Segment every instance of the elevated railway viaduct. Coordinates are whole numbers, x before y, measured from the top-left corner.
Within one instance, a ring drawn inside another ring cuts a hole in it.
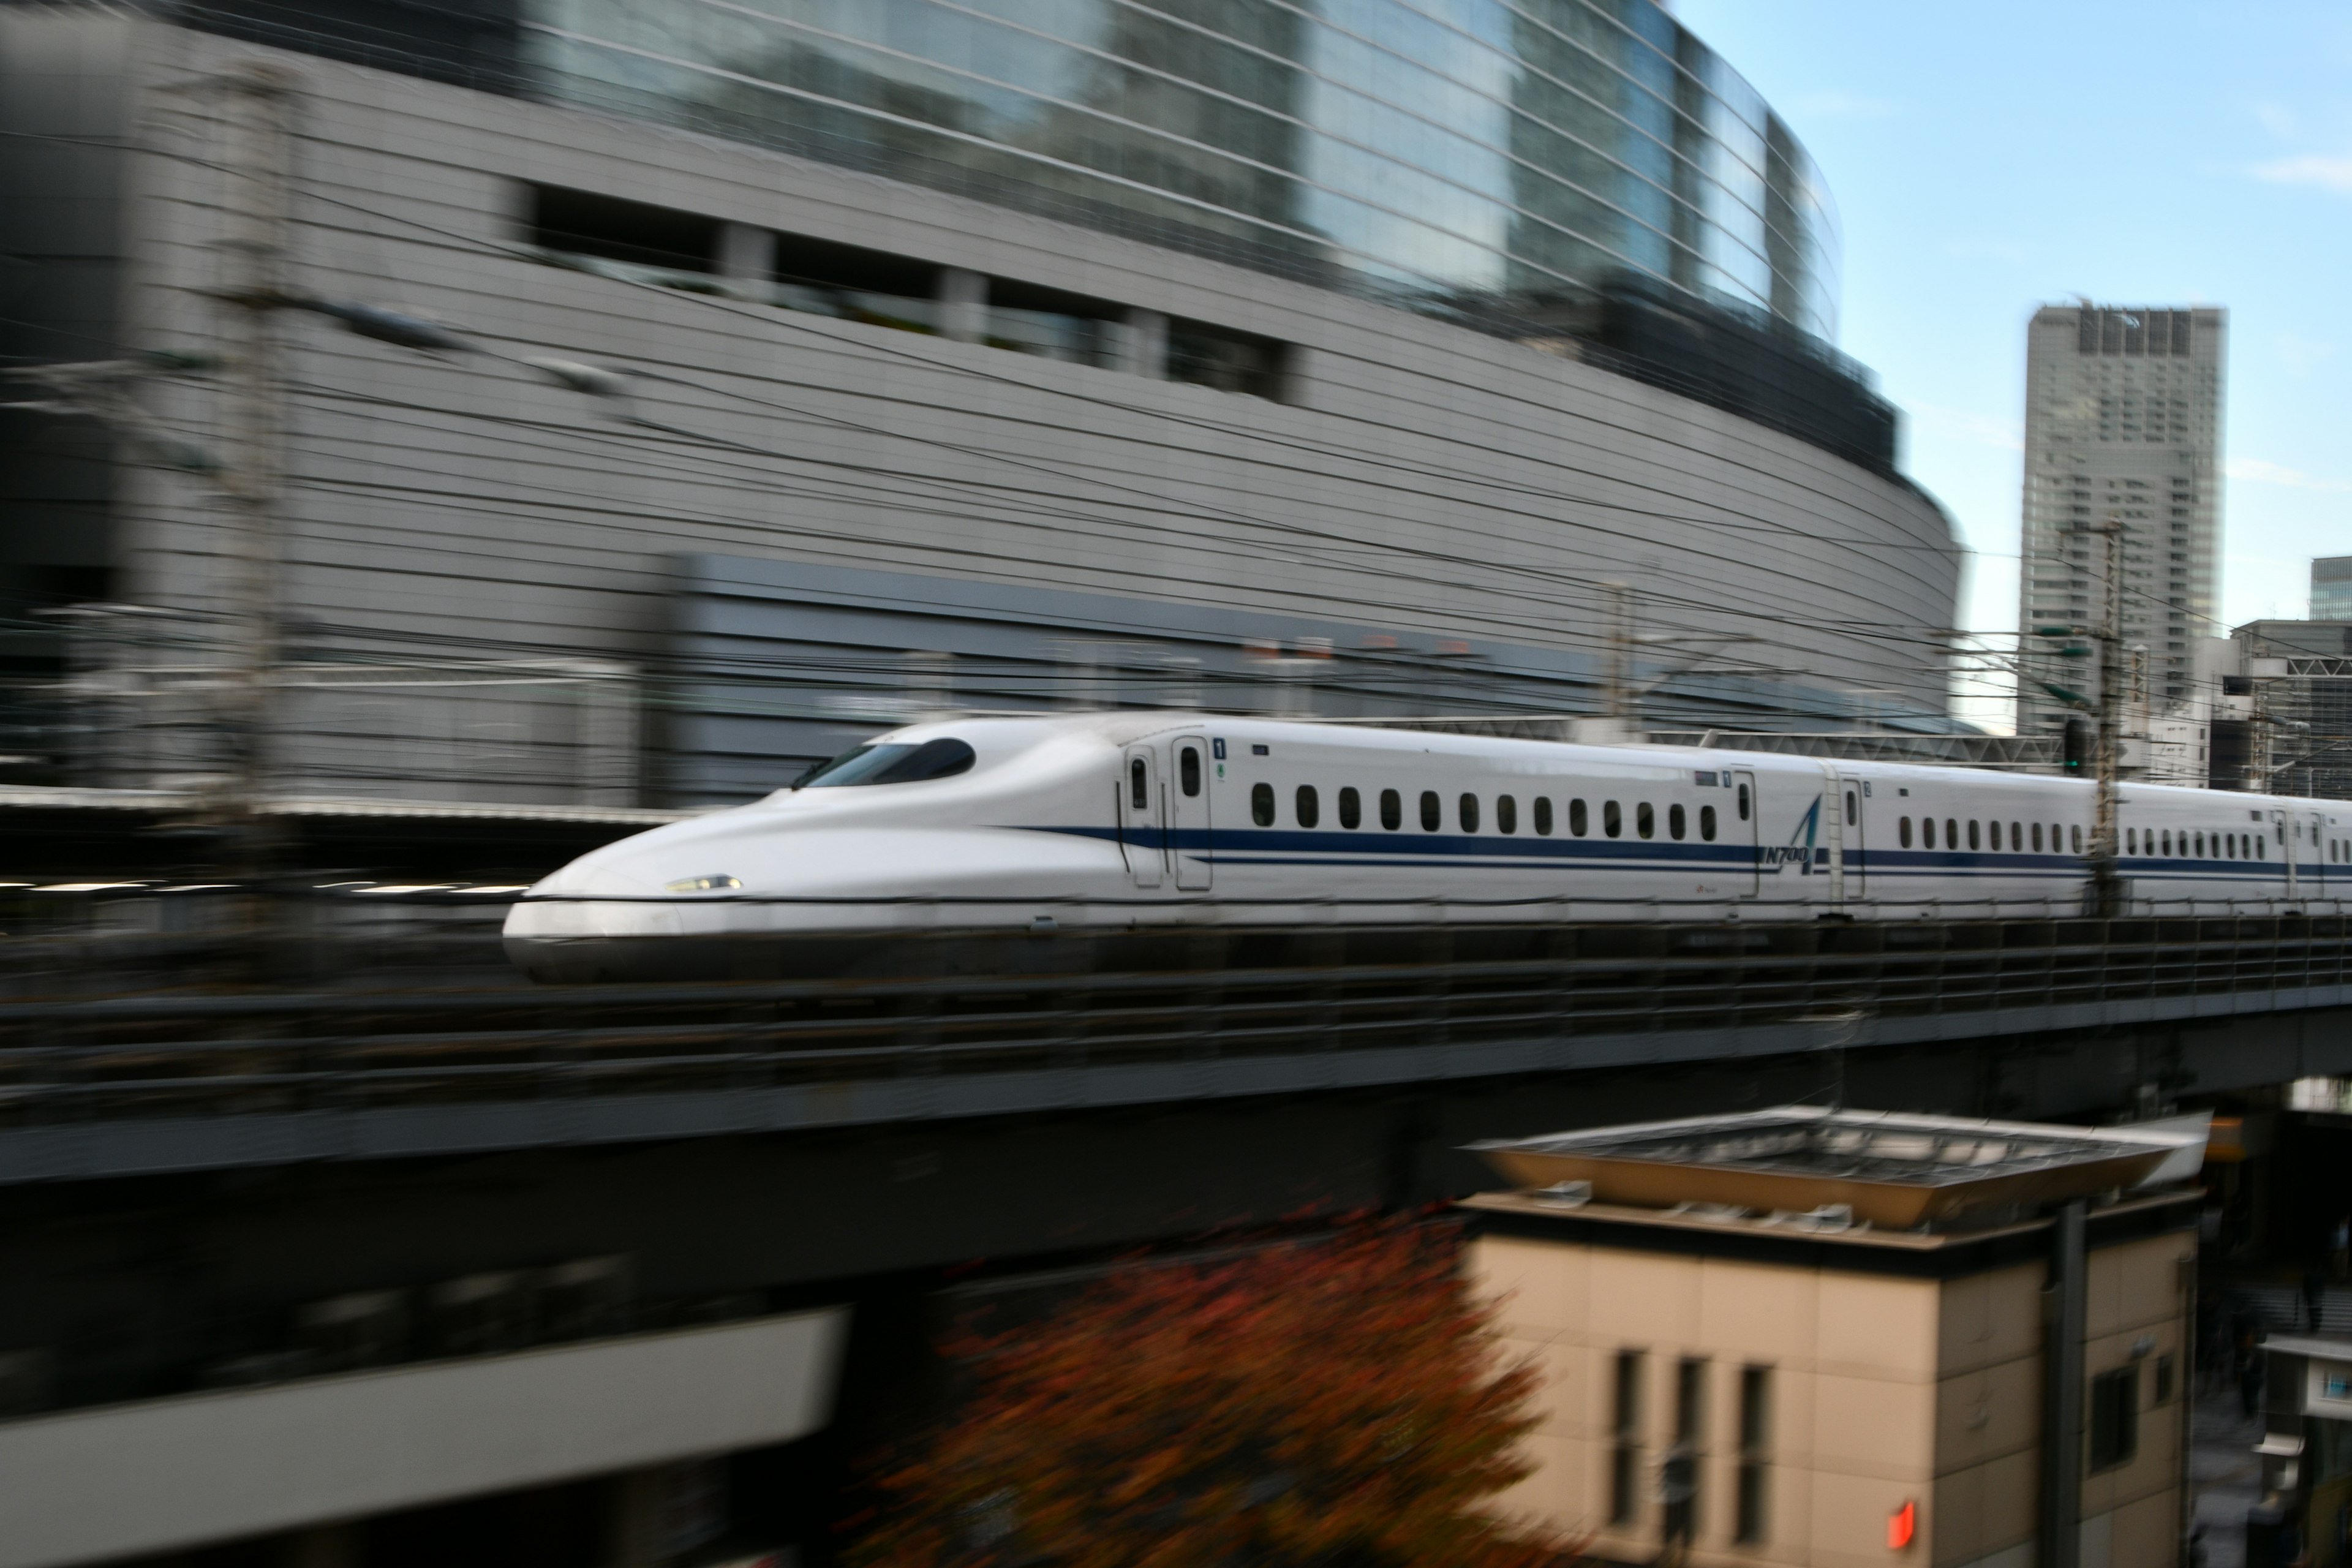
[[[2023,1118],[2108,1119],[2150,1102],[2352,1070],[2352,920],[2278,916],[1716,925],[1658,923],[1241,935],[1085,947],[1055,938],[958,949],[908,942],[865,951],[825,979],[533,988],[506,971],[493,941],[497,900],[463,891],[413,894],[397,921],[359,900],[312,900],[270,930],[16,937],[0,953],[0,1348],[31,1371],[0,1385],[26,1418],[520,1348],[534,1335],[643,1335],[847,1306],[837,1421],[793,1446],[792,1507],[824,1512],[851,1459],[904,1426],[928,1339],[971,1293],[1096,1265],[1127,1251],[1463,1194],[1492,1180],[1459,1149],[1472,1139],[1841,1095],[1851,1104]],[[459,1303],[522,1279],[573,1303],[560,1331],[546,1310],[472,1339]]]

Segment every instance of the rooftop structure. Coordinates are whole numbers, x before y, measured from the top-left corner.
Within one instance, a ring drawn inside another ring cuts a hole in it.
[[[1577,1187],[1591,1200],[1641,1206],[1706,1205],[1764,1215],[1806,1215],[1842,1205],[1855,1222],[1904,1228],[1948,1223],[2028,1205],[2131,1188],[2162,1178],[2177,1151],[2202,1144],[2202,1132],[2075,1128],[1794,1105],[1746,1114],[1682,1120],[1473,1145],[1499,1173],[1527,1188]]]

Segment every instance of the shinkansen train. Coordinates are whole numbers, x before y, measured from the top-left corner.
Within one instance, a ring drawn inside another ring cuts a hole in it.
[[[613,957],[593,971],[614,974],[700,942],[917,931],[1119,931],[1184,925],[1558,920],[1872,919],[2077,912],[2091,890],[2095,786],[2087,781],[1921,766],[1659,747],[1566,744],[1377,727],[1149,712],[929,721],[878,736],[762,800],[641,833],[585,856],[529,890],[505,924],[509,953],[533,973],[577,973],[591,952]],[[2185,911],[2335,910],[2352,890],[2352,804],[2129,783],[2120,791],[2122,895],[2131,909]]]

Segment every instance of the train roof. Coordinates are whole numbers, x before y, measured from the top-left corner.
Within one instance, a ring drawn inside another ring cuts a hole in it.
[[[1041,740],[1053,735],[1094,736],[1113,746],[1187,731],[1252,741],[1316,742],[1354,749],[1513,759],[1560,755],[1617,769],[1654,768],[1661,773],[1738,768],[1773,773],[1817,773],[1828,758],[1685,746],[1601,743],[1469,733],[1448,728],[1414,726],[1423,721],[1254,716],[1176,710],[1130,710],[1048,714],[969,712],[931,717],[875,737],[875,741],[919,739],[959,733],[977,740],[983,727],[1006,739],[1024,731]],[[1991,791],[2090,790],[2093,781],[1897,762],[1838,760],[1841,773],[1876,781],[1950,787],[1958,774]],[[2352,804],[2204,789],[2197,786],[2126,781],[2121,798],[2152,795],[2182,799],[2231,794],[2252,808],[2275,806],[2352,811]]]

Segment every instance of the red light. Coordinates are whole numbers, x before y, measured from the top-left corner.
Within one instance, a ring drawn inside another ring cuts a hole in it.
[[[1906,1500],[1889,1517],[1886,1541],[1890,1549],[1901,1549],[1908,1547],[1914,1541],[1916,1533],[1917,1515],[1916,1500]]]

